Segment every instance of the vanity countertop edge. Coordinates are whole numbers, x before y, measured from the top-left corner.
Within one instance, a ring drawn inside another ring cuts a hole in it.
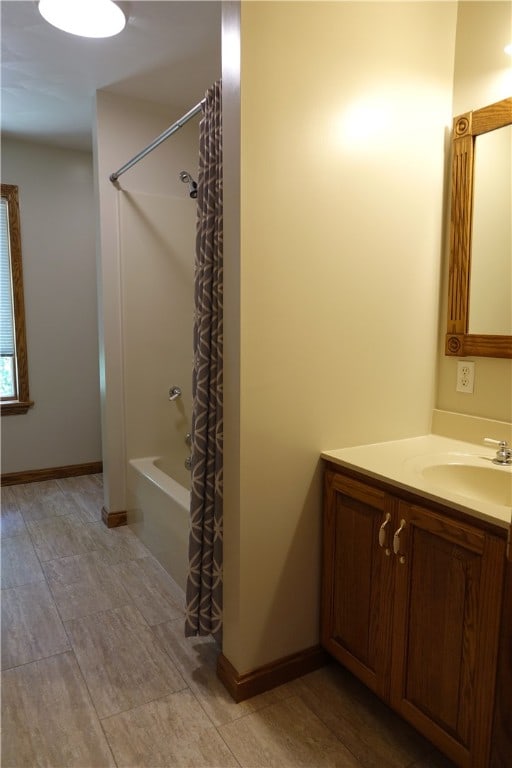
[[[512,507],[502,505],[466,496],[437,486],[424,479],[418,469],[422,461],[429,457],[453,457],[453,461],[457,462],[457,456],[474,457],[490,462],[496,453],[492,448],[449,438],[434,433],[415,437],[330,450],[322,451],[320,455],[323,460],[358,473],[367,478],[379,481],[392,487],[418,496],[428,501],[452,507],[472,518],[477,518],[507,531],[511,525]],[[512,484],[512,467],[498,468],[498,471],[509,471]]]

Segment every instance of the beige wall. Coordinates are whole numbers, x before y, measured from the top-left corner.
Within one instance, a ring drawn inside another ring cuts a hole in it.
[[[512,94],[512,58],[504,54],[503,47],[512,38],[512,2],[464,2],[459,4],[457,27],[456,50],[453,95],[453,114],[457,115],[495,102]],[[444,410],[505,421],[512,421],[512,360],[478,357],[467,358],[475,361],[475,385],[473,394],[456,393],[456,368],[457,358],[444,356],[444,337],[446,326],[446,302],[448,259],[448,248],[446,245],[444,259],[443,299],[440,326],[437,407]]]
[[[19,185],[30,395],[36,404],[26,414],[2,417],[2,473],[86,463],[101,460],[95,246],[95,232],[92,158],[90,153],[52,147],[9,139],[2,139],[2,182]]]
[[[169,385],[181,383],[170,379],[175,372],[163,358],[169,351],[165,340],[169,338],[169,307],[163,307],[164,282],[168,280],[167,300],[172,304],[174,286],[177,292],[187,290],[179,279],[179,288],[170,280],[164,255],[172,250],[172,227],[179,218],[180,261],[187,246],[186,218],[190,227],[194,227],[192,212],[195,203],[186,197],[186,188],[177,177],[183,168],[196,175],[198,146],[198,118],[194,119],[121,177],[118,190],[109,180],[109,176],[158,136],[183,114],[150,102],[134,100],[99,91],[96,106],[95,147],[99,209],[98,265],[100,308],[100,356],[103,454],[105,467],[105,505],[108,512],[126,511],[126,460],[137,455],[158,453],[162,444],[161,430],[170,406],[166,396]],[[166,200],[178,199],[176,216],[166,218],[163,209]],[[193,262],[193,228],[190,234],[190,268]],[[185,375],[181,361],[179,379]],[[145,331],[147,338],[141,338],[138,331]],[[191,277],[187,266],[185,282]],[[162,401],[155,402],[158,390]],[[146,376],[140,374],[146,367]]]
[[[225,311],[226,327],[238,327],[226,334],[225,361],[227,381],[235,383],[239,358],[240,403],[226,399],[226,425],[239,423],[239,435],[233,436],[226,427],[225,594],[224,652],[240,673],[318,642],[321,486],[320,450],[429,432],[434,393],[443,208],[444,141],[451,118],[456,5],[452,3],[243,3],[241,10],[241,188],[240,291],[226,291]],[[224,109],[231,109],[236,87],[224,92]],[[234,263],[237,257],[227,246],[226,263]],[[234,161],[226,145],[226,164]],[[239,453],[231,445],[239,439]]]

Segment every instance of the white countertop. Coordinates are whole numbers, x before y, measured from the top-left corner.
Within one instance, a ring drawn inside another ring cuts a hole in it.
[[[511,523],[512,507],[493,503],[466,496],[428,481],[422,476],[422,468],[429,463],[467,463],[488,466],[497,451],[491,447],[456,440],[433,434],[411,438],[325,451],[321,453],[322,458],[338,465],[358,471],[365,476],[386,482],[396,487],[418,494],[427,499],[447,504],[466,513],[507,529]],[[498,467],[491,465],[498,471],[509,473],[512,484],[512,467]]]

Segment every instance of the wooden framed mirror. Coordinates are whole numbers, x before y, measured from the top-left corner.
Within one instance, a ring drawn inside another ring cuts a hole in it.
[[[450,256],[448,296],[448,313],[445,354],[455,356],[480,356],[512,358],[512,96],[480,109],[454,117],[452,144],[452,178]],[[490,134],[496,145],[487,155],[487,145],[478,138]],[[497,319],[484,317],[487,307],[501,317]],[[477,175],[476,157],[484,171],[484,179]],[[496,186],[499,175],[500,188],[487,189],[490,178]],[[487,157],[492,158],[493,166],[486,169]],[[488,277],[494,277],[494,288],[491,281]],[[479,230],[475,230],[477,219]]]

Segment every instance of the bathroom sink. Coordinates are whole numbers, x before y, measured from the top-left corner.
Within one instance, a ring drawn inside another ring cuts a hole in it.
[[[484,466],[472,462],[465,464],[448,463],[434,464],[424,467],[421,472],[425,480],[435,486],[444,488],[455,493],[482,501],[505,506],[512,506],[512,467],[499,467],[491,464]]]
[[[425,490],[443,490],[449,499],[452,495],[466,498],[486,504],[498,505],[504,507],[512,508],[512,465],[499,466],[492,462],[493,452],[487,455],[454,451],[443,453],[432,453],[409,457],[404,463],[408,473],[412,471],[413,475]]]

